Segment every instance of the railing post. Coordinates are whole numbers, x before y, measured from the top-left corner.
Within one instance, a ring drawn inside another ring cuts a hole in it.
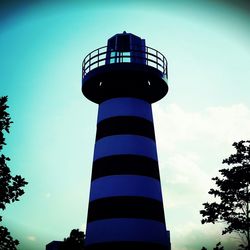
[[[114,50],[109,56],[110,61],[114,61],[111,63],[117,63],[130,62],[134,61],[137,63],[141,63],[141,59],[143,58],[143,64],[150,66],[150,65],[158,70],[160,70],[163,74],[167,74],[167,61],[163,54],[156,50],[145,45],[144,49],[136,47],[136,49],[131,49],[129,53],[121,51]],[[102,59],[102,55],[107,56],[108,51],[104,49],[108,48],[104,46],[97,49],[91,52],[84,58],[82,68],[82,72],[83,76],[84,76],[93,69],[101,66],[104,59],[104,66],[107,59],[103,58]]]
[[[97,58],[98,62],[97,61],[98,68],[99,66],[99,47],[97,52],[98,54]]]
[[[156,49],[156,66],[158,70],[158,51]]]
[[[91,52],[89,55],[89,72],[91,69]]]

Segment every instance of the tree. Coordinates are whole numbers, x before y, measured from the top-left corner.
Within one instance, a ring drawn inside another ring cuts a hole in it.
[[[221,242],[218,242],[214,248],[212,249],[215,250],[224,250],[224,248],[221,244]],[[206,250],[208,249],[204,247],[203,246],[201,250]]]
[[[208,193],[214,196],[217,200],[211,203],[207,202],[203,204],[204,210],[199,211],[203,217],[202,224],[206,223],[225,222],[225,227],[221,234],[233,233],[237,233],[242,243],[239,248],[249,250],[250,243],[249,240],[249,227],[250,223],[249,214],[249,200],[250,164],[250,141],[241,141],[233,143],[237,153],[231,155],[229,158],[224,159],[222,163],[231,166],[228,168],[219,170],[222,177],[218,177],[212,178],[217,186],[217,189],[211,189]]]
[[[59,249],[62,250],[72,250],[70,249],[79,250],[84,250],[85,236],[84,232],[80,231],[78,230],[80,229],[73,229],[71,232],[69,237],[64,239],[64,240],[61,245]]]
[[[5,209],[7,204],[17,201],[20,196],[24,194],[23,187],[28,183],[20,175],[12,176],[9,168],[7,163],[11,159],[2,154],[1,153],[0,160],[0,209],[3,210]],[[7,96],[2,96],[4,97],[0,97],[0,151],[2,151],[4,145],[6,145],[4,134],[4,132],[9,133],[10,124],[12,123],[9,113],[5,110],[8,108],[7,104],[7,100],[8,100]],[[19,243],[18,240],[14,240],[6,227],[0,226],[0,249],[9,250],[14,250]],[[0,223],[2,220],[2,216],[0,216]]]

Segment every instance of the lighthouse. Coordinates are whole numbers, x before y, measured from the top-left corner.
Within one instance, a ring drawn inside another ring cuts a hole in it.
[[[170,235],[166,225],[163,204],[155,135],[152,111],[151,105],[165,96],[168,92],[167,77],[167,61],[163,54],[156,50],[147,46],[144,39],[130,33],[123,32],[108,39],[107,46],[101,47],[88,54],[83,61],[82,68],[82,94],[91,101],[99,105],[98,110],[97,124],[89,199],[85,245],[87,250],[98,250],[102,249],[117,250],[170,250]]]

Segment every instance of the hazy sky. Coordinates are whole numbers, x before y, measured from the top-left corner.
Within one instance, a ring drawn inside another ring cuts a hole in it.
[[[20,201],[9,205],[4,213],[4,223],[21,242],[19,250],[41,250],[45,248],[45,244],[53,240],[62,240],[74,228],[79,228],[85,231],[97,114],[97,105],[84,98],[81,93],[81,64],[84,57],[91,51],[106,44],[108,38],[125,30],[146,39],[147,45],[160,51],[167,57],[169,64],[169,93],[165,98],[153,105],[156,135],[167,226],[170,231],[173,250],[199,250],[203,244],[211,248],[220,240],[228,247],[224,250],[234,250],[237,242],[234,237],[221,237],[219,225],[201,225],[199,211],[209,198],[208,191],[212,185],[211,179],[223,166],[220,162],[234,152],[231,143],[243,139],[249,139],[250,129],[250,69],[250,14],[245,1],[234,1],[241,4],[231,4],[231,1],[138,1],[87,1],[43,1],[22,1],[12,4],[0,3],[0,95],[8,95],[11,115],[14,122],[4,151],[11,159],[10,166],[14,174],[21,174],[29,182]]]

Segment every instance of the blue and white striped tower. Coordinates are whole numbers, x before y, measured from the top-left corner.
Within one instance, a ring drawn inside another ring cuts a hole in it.
[[[108,249],[113,250],[170,250],[170,235],[166,228],[163,205],[157,154],[151,104],[163,98],[168,93],[167,78],[167,60],[161,53],[144,45],[146,40],[125,32],[111,37],[108,41],[108,45],[100,48],[87,55],[83,62],[82,92],[90,100],[99,104],[97,127],[92,174],[86,233],[86,247],[90,250]]]

